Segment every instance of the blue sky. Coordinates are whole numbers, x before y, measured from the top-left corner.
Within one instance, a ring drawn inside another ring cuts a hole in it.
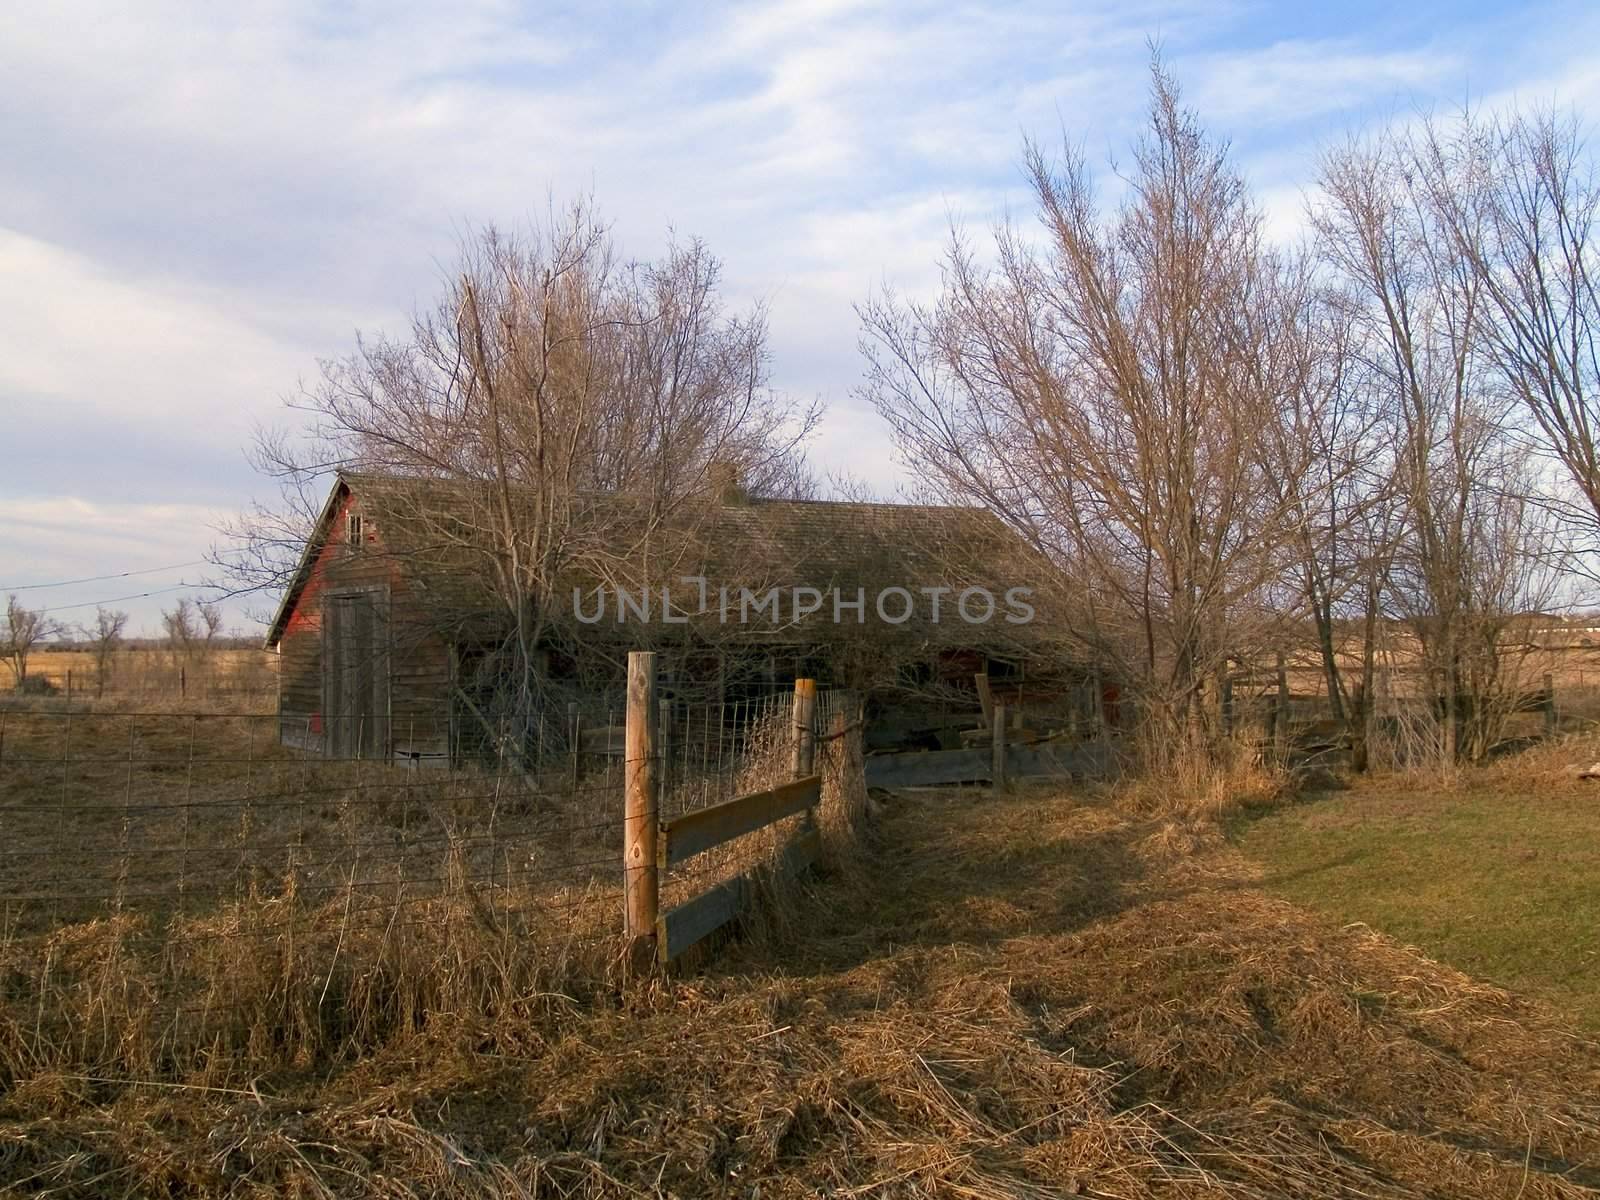
[[[626,254],[656,254],[671,230],[704,237],[725,262],[728,298],[769,305],[775,386],[829,405],[814,461],[892,490],[900,476],[883,426],[851,396],[860,375],[853,304],[885,281],[911,293],[929,290],[950,219],[974,228],[1028,207],[1017,166],[1024,133],[1054,140],[1063,128],[1098,160],[1125,149],[1143,116],[1148,40],[1156,39],[1208,125],[1231,140],[1276,236],[1294,238],[1319,147],[1349,128],[1463,102],[1563,102],[1593,120],[1600,107],[1599,15],[1577,5],[1091,3],[994,5],[883,3],[525,5],[472,0],[446,6],[399,3],[281,4],[6,7],[0,14],[0,351],[0,589],[158,567],[148,575],[24,593],[65,620],[93,618],[93,601],[192,583],[217,521],[269,487],[252,476],[242,454],[255,426],[293,420],[282,401],[362,329],[395,329],[434,293],[462,231],[488,221],[513,226],[578,193],[592,193]],[[181,589],[119,602],[147,629]]]

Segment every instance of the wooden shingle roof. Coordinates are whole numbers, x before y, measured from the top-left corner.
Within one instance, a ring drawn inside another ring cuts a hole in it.
[[[569,518],[592,536],[578,535],[557,587],[569,604],[573,587],[673,588],[675,606],[694,595],[682,576],[703,576],[714,608],[718,589],[725,586],[736,601],[740,590],[813,588],[829,597],[822,612],[806,621],[806,637],[819,641],[862,634],[850,609],[843,630],[833,630],[832,596],[836,590],[847,604],[865,593],[867,629],[886,637],[943,645],[980,645],[999,639],[1015,641],[1021,630],[998,619],[981,628],[960,620],[951,607],[963,588],[982,588],[999,600],[1008,589],[1024,583],[1028,555],[1025,545],[987,510],[934,505],[735,497],[693,503],[652,523],[645,502],[634,496],[587,495]],[[340,476],[266,641],[275,646],[339,505],[333,497],[352,494],[374,521],[401,570],[433,603],[490,616],[497,607],[483,562],[491,550],[475,535],[490,499],[486,490],[446,481],[352,473]],[[874,614],[875,598],[886,589],[906,589],[918,603],[913,619],[885,626]],[[922,589],[940,589],[941,620],[931,621],[933,600]],[[759,624],[742,632],[752,638],[772,637],[772,630]],[[598,634],[600,626],[574,626],[578,634]]]

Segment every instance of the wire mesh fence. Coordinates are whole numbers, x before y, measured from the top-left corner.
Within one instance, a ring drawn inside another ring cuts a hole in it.
[[[403,757],[328,759],[286,746],[276,714],[4,708],[0,718],[0,1064],[56,1057],[105,1069],[156,1069],[227,1051],[306,1057],[342,1040],[380,1038],[435,1011],[502,1005],[606,979],[613,968],[622,921],[624,709],[603,697],[543,713],[513,745],[487,739],[474,756],[440,771]],[[677,695],[661,704],[659,748],[662,819],[790,778],[793,693],[773,689],[732,700]],[[771,847],[749,841],[734,852],[707,856],[673,883],[683,895],[746,867]]]
[[[731,922],[766,924],[789,908],[795,876],[821,859],[848,853],[865,800],[857,697],[841,690],[818,693],[810,680],[776,690],[752,692],[737,700],[675,696],[660,703],[656,772],[659,837],[656,844],[657,871],[630,875],[630,887],[648,892],[643,910],[656,915],[654,948],[660,962],[677,961],[680,954]],[[637,934],[643,914],[630,905],[629,925]],[[853,774],[843,768],[847,736]],[[846,711],[857,720],[847,731],[843,723]],[[837,738],[822,732],[838,725]]]
[[[352,889],[422,899],[447,882],[446,857],[466,878],[495,888],[531,873],[603,873],[606,831],[617,823],[606,805],[618,770],[609,763],[576,777],[556,771],[512,770],[508,759],[437,773],[391,762],[310,758],[280,746],[274,716],[200,713],[36,711],[0,711],[0,899],[8,929],[30,932],[134,909],[161,919],[182,918],[222,902],[292,894],[302,900]]]
[[[602,755],[572,771],[559,722],[543,732],[544,758],[518,761],[504,755],[437,772],[394,761],[316,759],[282,745],[275,715],[0,709],[0,975],[4,980],[6,1060],[61,1056],[70,1061],[142,1070],[224,1052],[278,1047],[293,1058],[349,1037],[374,1037],[491,988],[529,988],[563,973],[586,951],[601,955],[615,928],[620,880],[619,764]]]

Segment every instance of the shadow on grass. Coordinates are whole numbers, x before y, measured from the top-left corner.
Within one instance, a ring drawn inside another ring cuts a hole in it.
[[[1370,850],[1354,850],[1292,870],[1269,872],[1262,875],[1258,885],[1269,889],[1319,876],[1343,867],[1355,866],[1373,858]]]
[[[989,946],[1011,937],[1070,934],[1125,911],[1139,897],[1148,898],[1149,864],[1135,844],[1150,831],[1150,822],[1131,821],[1098,802],[955,791],[948,796],[926,793],[895,797],[878,828],[869,833],[860,860],[814,880],[802,902],[803,916],[780,955],[784,969],[844,971],[904,949],[966,945]],[[734,943],[706,967],[714,973],[739,973],[753,967],[762,950]]]

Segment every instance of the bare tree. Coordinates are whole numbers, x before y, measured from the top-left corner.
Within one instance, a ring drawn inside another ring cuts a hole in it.
[[[1564,511],[1587,530],[1591,549],[1600,546],[1600,257],[1600,181],[1577,119],[1540,112],[1488,119],[1467,112],[1453,122],[1428,123],[1410,145],[1416,172],[1427,187],[1427,200],[1458,259],[1483,296],[1477,310],[1482,348],[1521,410],[1529,418],[1540,449],[1560,464],[1581,498],[1580,509]]]
[[[1429,136],[1388,131],[1370,141],[1349,143],[1326,156],[1321,181],[1325,201],[1312,212],[1325,260],[1347,280],[1356,300],[1359,364],[1385,405],[1396,500],[1404,519],[1388,565],[1387,599],[1409,626],[1420,648],[1427,692],[1438,697],[1441,754],[1446,761],[1485,754],[1516,681],[1507,667],[1505,635],[1513,618],[1548,604],[1548,526],[1532,502],[1537,486],[1528,459],[1511,435],[1509,396],[1497,383],[1485,333],[1486,284],[1464,247],[1485,237],[1482,211],[1451,210],[1441,199],[1471,186],[1464,160],[1434,160]]]
[[[196,628],[198,657],[203,665],[210,666],[216,640],[222,632],[224,623],[224,614],[219,602],[196,599],[194,606],[197,622]]]
[[[97,607],[95,626],[81,629],[82,637],[90,643],[96,666],[96,697],[102,697],[107,683],[111,678],[115,654],[122,644],[124,631],[130,616],[124,611]]]
[[[941,495],[988,506],[1034,546],[1058,597],[1066,651],[1110,663],[1163,733],[1157,746],[1194,744],[1205,721],[1202,693],[1219,667],[1268,641],[1281,618],[1269,596],[1292,557],[1301,520],[1287,497],[1274,496],[1263,475],[1278,465],[1268,438],[1281,429],[1306,365],[1303,332],[1308,273],[1263,246],[1259,217],[1224,148],[1206,137],[1169,74],[1153,65],[1149,130],[1135,147],[1125,203],[1112,218],[1103,218],[1083,155],[1069,149],[1058,163],[1030,144],[1026,161],[1043,228],[1042,246],[1008,224],[995,229],[993,268],[953,233],[941,300],[929,307],[883,296],[860,307],[869,375],[864,393],[892,425],[902,456]]]
[[[0,655],[12,672],[14,685],[19,691],[26,687],[28,662],[33,651],[40,643],[58,635],[63,627],[40,610],[32,610],[23,606],[16,595],[12,594],[7,598],[6,623],[0,643]]]
[[[1281,425],[1266,431],[1267,466],[1262,480],[1288,517],[1291,534],[1291,567],[1284,580],[1291,588],[1279,601],[1285,614],[1307,613],[1332,717],[1349,728],[1357,767],[1364,767],[1382,607],[1396,535],[1393,456],[1382,402],[1359,363],[1359,335],[1351,297],[1335,285],[1319,288],[1301,311],[1302,370],[1295,374],[1291,403],[1281,411]],[[1359,653],[1353,680],[1347,665],[1352,633]]]
[[[175,670],[191,661],[200,634],[194,602],[188,598],[180,598],[173,609],[161,611],[161,624],[166,638],[168,651],[172,665]]]
[[[440,301],[398,338],[362,338],[353,354],[325,366],[320,385],[299,399],[313,421],[307,440],[263,439],[257,462],[284,481],[301,506],[254,516],[245,529],[258,584],[282,583],[286,547],[303,545],[309,481],[325,478],[330,465],[399,482],[367,489],[390,552],[436,574],[482,579],[494,612],[472,612],[454,595],[429,616],[430,631],[465,637],[464,623],[501,629],[481,668],[508,684],[504,702],[514,713],[528,713],[540,686],[540,649],[559,628],[560,579],[605,580],[647,561],[659,581],[693,525],[696,507],[723,489],[727,470],[752,493],[794,493],[808,481],[800,449],[817,421],[817,409],[790,403],[768,387],[765,319],[761,311],[729,315],[719,301],[720,264],[700,242],[672,243],[659,261],[621,262],[588,205],[580,203],[523,238],[488,230],[469,241]]]

